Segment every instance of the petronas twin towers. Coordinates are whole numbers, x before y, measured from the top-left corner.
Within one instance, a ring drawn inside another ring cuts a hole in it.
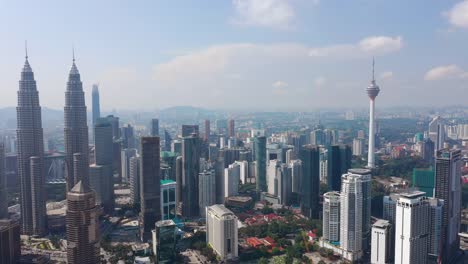
[[[69,263],[77,263],[84,260],[90,260],[81,263],[94,263],[99,255],[99,233],[97,229],[97,220],[94,201],[96,195],[89,187],[88,171],[89,165],[88,132],[85,99],[81,79],[73,56],[73,63],[69,73],[65,95],[64,120],[64,140],[66,156],[67,198],[70,207],[67,213],[67,236],[69,240],[68,247]],[[34,74],[30,65],[26,53],[26,60],[21,73],[21,78],[19,82],[17,117],[18,167],[21,189],[21,202],[22,234],[41,236],[47,234],[46,217],[46,204],[45,183],[43,133],[41,117],[41,109],[39,101],[39,95],[34,78]],[[81,201],[81,197],[88,197],[89,203],[80,202],[75,205],[74,201]]]

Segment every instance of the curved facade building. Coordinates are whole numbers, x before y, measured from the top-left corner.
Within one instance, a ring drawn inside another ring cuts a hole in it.
[[[89,163],[88,136],[87,118],[85,101],[80,74],[75,64],[75,59],[73,59],[73,63],[70,70],[65,95],[64,120],[64,140],[66,156],[66,168],[67,190],[69,190],[79,182],[84,177],[88,178]],[[74,162],[73,155],[80,152],[80,159]],[[77,166],[75,169],[75,163]]]
[[[17,150],[18,174],[20,181],[20,193],[22,224],[22,233],[28,235],[43,235],[46,230],[46,215],[45,194],[44,190],[45,182],[43,158],[44,151],[43,138],[43,133],[41,117],[41,108],[39,102],[39,94],[36,87],[36,82],[34,78],[34,74],[26,56],[25,64],[21,73],[21,78],[19,82],[17,116]]]

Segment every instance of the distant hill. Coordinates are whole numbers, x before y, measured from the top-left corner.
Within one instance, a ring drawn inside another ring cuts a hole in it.
[[[4,108],[0,108],[0,127],[8,129],[16,129],[16,107],[8,107]],[[43,127],[47,127],[49,125],[54,125],[58,123],[63,123],[63,118],[64,116],[63,111],[59,110],[42,107],[42,117]]]

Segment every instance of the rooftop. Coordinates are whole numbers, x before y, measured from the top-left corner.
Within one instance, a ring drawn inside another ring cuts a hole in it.
[[[169,184],[177,183],[173,180],[169,180],[171,179],[167,180],[160,180],[160,184],[162,185]]]
[[[380,219],[376,221],[373,225],[373,227],[383,228],[387,228],[387,227],[391,226],[390,222],[386,220]]]

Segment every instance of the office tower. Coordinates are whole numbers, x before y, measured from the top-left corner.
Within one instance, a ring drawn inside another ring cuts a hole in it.
[[[175,181],[171,180],[160,180],[160,190],[161,204],[162,220],[174,219],[176,216],[176,210],[177,202],[176,198],[177,196],[176,194],[177,184]]]
[[[199,181],[198,176],[200,169],[199,170],[200,160],[200,145],[198,136],[194,134],[183,138],[182,145],[182,184],[181,188],[182,215],[186,217],[194,217],[199,216],[199,191],[198,187]]]
[[[0,142],[0,219],[3,219],[8,218],[8,203],[7,192],[6,183],[7,185],[5,170],[5,151],[4,146],[2,142]]]
[[[137,150],[133,148],[129,149],[125,149],[121,150],[121,159],[120,157],[121,163],[121,176],[124,181],[129,182],[130,160],[131,158],[136,156],[137,154]]]
[[[389,221],[379,219],[372,225],[371,254],[371,264],[386,264],[390,262],[393,257],[391,248],[393,247],[392,242],[393,242],[391,228],[392,230],[392,226]]]
[[[380,91],[379,87],[376,83],[374,73],[374,60],[373,62],[373,66],[372,79],[370,84],[366,90],[367,94],[370,99],[369,130],[369,138],[368,159],[368,163],[367,167],[372,169],[375,168],[375,133],[376,135],[375,128],[375,123],[374,125],[375,119],[374,113],[375,109],[375,99],[378,95]]]
[[[294,149],[288,149],[286,152],[286,162],[284,163],[288,164],[292,163],[290,162],[296,159]]]
[[[224,204],[225,192],[225,175],[224,158],[219,156],[216,160],[215,165],[215,170],[216,198],[216,203],[219,204]]]
[[[341,175],[347,172],[351,167],[351,158],[352,160],[351,148],[347,145],[334,145],[329,147],[327,155],[327,164],[328,168],[327,173],[327,181],[329,190],[340,191],[341,185]]]
[[[451,259],[457,256],[457,252],[459,249],[459,242],[458,233],[460,229],[461,213],[461,169],[462,165],[461,156],[461,150],[456,150],[443,149],[436,152],[435,171],[435,190],[434,197],[439,199],[444,200],[443,212],[442,235],[442,258],[444,263],[450,263]]]
[[[96,207],[95,194],[93,190],[88,186],[86,175],[67,193],[67,201],[66,222],[67,228],[66,232],[67,238],[67,259],[69,264],[92,264],[100,262],[100,234],[98,218],[98,208]]]
[[[211,134],[210,127],[210,120],[205,120],[205,128],[204,139],[207,143],[209,141],[210,135]]]
[[[239,184],[240,178],[240,165],[236,163],[232,163],[234,164],[229,165],[229,167],[225,169],[225,181],[224,179],[225,187],[224,185],[225,190],[224,193],[225,197],[235,196],[238,195]]]
[[[320,191],[319,158],[319,148],[312,145],[304,145],[300,152],[300,158],[302,161],[302,168],[303,168],[301,184],[302,185],[301,200],[301,211],[304,216],[315,219],[319,219],[320,201]]]
[[[112,168],[113,166],[113,172],[118,175],[117,176],[116,182],[119,183],[123,182],[122,181],[122,169],[121,150],[122,150],[121,145],[119,140],[115,141],[114,139],[113,146],[113,163]]]
[[[215,121],[216,125],[217,133],[220,134],[226,135],[228,131],[228,121],[225,119],[220,119]]]
[[[235,121],[234,119],[230,119],[228,125],[228,136],[231,137],[236,137],[235,130]]]
[[[270,160],[268,161],[267,174],[267,189],[269,194],[276,196],[278,196],[278,174],[280,174],[280,167],[281,163],[280,161],[275,159],[276,160]]]
[[[46,213],[45,194],[44,190],[45,182],[43,159],[44,148],[43,139],[43,133],[41,117],[41,108],[39,102],[39,96],[34,78],[34,74],[28,61],[28,55],[21,73],[21,78],[19,82],[17,116],[17,161],[18,173],[20,184],[20,193],[22,225],[21,228],[23,234],[30,235],[43,235],[46,231]]]
[[[435,181],[434,170],[431,168],[415,168],[413,169],[412,180],[412,187],[416,188],[421,191],[425,192],[427,197],[433,197],[433,193],[435,185]]]
[[[119,117],[117,117],[113,115],[108,115],[110,116],[106,116],[110,123],[111,121],[113,135],[113,139],[116,140],[120,138],[120,126]]]
[[[92,89],[92,110],[93,126],[95,126],[97,119],[100,118],[100,100],[99,89],[98,84],[93,84]]]
[[[155,118],[154,117],[151,121],[151,136],[156,137],[154,136],[159,136],[159,119]]]
[[[199,126],[197,125],[182,125],[182,137],[187,137],[193,135],[191,134],[195,134],[198,138],[199,134]]]
[[[245,161],[236,161],[235,163],[239,164],[240,168],[240,180],[242,184],[248,183],[247,182],[250,177],[249,176],[249,162]]]
[[[237,218],[234,213],[229,210],[223,205],[218,204],[206,208],[206,212],[207,218],[206,222],[207,238],[207,242],[213,249],[216,254],[224,261],[238,257],[238,231]]]
[[[429,258],[433,260],[437,260],[440,255],[441,243],[441,237],[442,233],[441,231],[443,220],[443,211],[444,201],[436,198],[427,198],[430,206],[430,216],[429,235],[430,233],[429,242],[429,249],[428,247]]]
[[[5,264],[16,264],[19,260],[21,256],[20,224],[16,221],[5,218],[0,218],[0,263]]]
[[[386,196],[383,197],[383,214],[382,219],[387,220],[393,225],[395,225],[396,221],[396,203],[399,197],[399,193],[391,193],[390,195]]]
[[[127,124],[120,128],[120,135],[122,147],[123,149],[134,148],[136,147],[136,141],[134,133],[134,127],[129,124]]]
[[[353,155],[356,156],[362,156],[364,152],[364,140],[359,138],[355,138],[354,140],[353,138]]]
[[[266,158],[266,138],[265,136],[255,137],[255,148],[256,170],[256,189],[258,193],[265,192],[267,191],[266,174],[266,169],[267,165]]]
[[[297,193],[301,193],[301,188],[302,170],[302,161],[300,160],[294,160],[289,163],[289,165],[292,170],[291,174],[292,182],[292,192]]]
[[[164,130],[164,150],[167,151],[171,151],[171,145],[172,139],[168,131],[166,130]]]
[[[427,162],[433,164],[434,160],[435,146],[433,141],[429,138],[426,138],[422,143],[422,158]]]
[[[434,144],[435,150],[439,150],[443,148],[443,144],[445,140],[445,126],[446,122],[443,118],[439,116],[435,116],[431,121],[429,124],[428,129],[428,134],[429,138]]]
[[[282,204],[287,206],[291,205],[292,195],[292,168],[285,164],[282,164],[280,168],[280,173],[279,175],[280,177],[278,181],[278,195]]]
[[[416,191],[414,192],[401,194],[397,201],[396,212],[395,237],[395,264],[422,264],[427,263],[429,239],[430,207],[426,197],[425,197],[423,192]]]
[[[141,140],[140,174],[140,201],[141,205],[140,218],[140,235],[141,241],[145,242],[151,239],[151,230],[155,222],[161,220],[160,193],[160,144],[159,137],[142,137]]]
[[[342,175],[340,226],[340,245],[344,251],[353,256],[352,259],[359,259],[363,252],[367,247],[370,234],[370,207],[371,197],[370,193],[371,189],[371,177],[370,170],[364,169],[350,169],[347,174]]]
[[[199,174],[199,207],[201,212],[205,212],[205,208],[212,205],[216,204],[216,180],[214,171],[208,170],[209,171],[206,170],[200,173]]]
[[[340,192],[328,192],[324,194],[323,213],[323,239],[332,242],[340,242]]]
[[[155,228],[152,232],[153,250],[156,259],[156,263],[174,263],[176,256],[176,245],[177,241],[176,237],[177,227],[173,220],[163,220],[155,223]]]
[[[131,158],[130,159],[130,171],[129,175],[130,189],[130,203],[133,205],[140,204],[140,160],[139,156],[135,156]]]
[[[83,88],[80,78],[80,74],[76,66],[74,56],[73,58],[73,63],[70,70],[65,95],[64,120],[64,141],[66,157],[66,168],[67,190],[69,191],[84,177],[88,178],[89,159],[88,138],[87,115]],[[81,157],[75,169],[74,154],[80,153]]]
[[[107,213],[111,213],[114,209],[113,170],[113,143],[112,126],[107,118],[99,118],[94,122],[95,160],[95,166],[93,166],[93,172],[98,171],[100,186],[101,186],[100,191],[93,189],[96,191],[96,195]],[[97,176],[94,172],[92,176]],[[91,174],[90,177],[92,179]]]

